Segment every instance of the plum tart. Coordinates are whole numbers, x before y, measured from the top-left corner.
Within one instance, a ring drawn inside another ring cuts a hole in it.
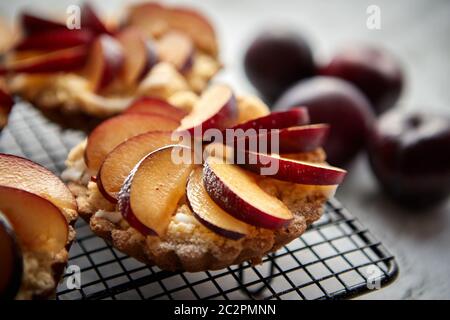
[[[132,99],[142,96],[149,96],[166,100],[177,93],[187,91],[199,93],[205,88],[208,82],[221,67],[218,58],[218,48],[215,32],[210,22],[198,12],[184,7],[170,7],[152,2],[137,4],[130,7],[124,17],[108,22],[103,21],[87,3],[80,8],[80,28],[69,28],[61,21],[52,20],[24,12],[20,18],[21,35],[11,49],[6,52],[4,61],[0,68],[0,75],[5,75],[10,91],[44,110],[60,110],[66,112],[84,113],[96,117],[105,117],[120,113],[127,107]]]
[[[237,98],[227,85],[217,84],[208,87],[194,104],[191,111],[179,119],[176,128],[170,115],[149,116],[142,113],[119,115],[102,123],[81,143],[70,152],[63,177],[76,198],[80,216],[89,222],[92,230],[120,250],[145,263],[169,270],[197,271],[222,268],[245,261],[259,263],[263,256],[278,249],[302,234],[310,224],[321,216],[324,204],[334,193],[346,174],[344,170],[329,166],[325,161],[325,154],[321,147],[327,135],[328,126],[321,124],[310,124],[306,108],[299,107],[286,112],[270,113],[268,107],[257,98],[246,96]],[[279,153],[249,148],[253,137],[275,143],[274,136],[279,138]],[[219,135],[230,130],[234,132],[243,131],[252,133],[243,137],[233,136],[230,143],[217,140]],[[236,161],[240,151],[246,160],[253,157],[256,161]],[[269,173],[274,163],[279,169]]]
[[[52,297],[67,262],[70,245],[76,236],[73,225],[77,217],[77,205],[75,199],[70,191],[62,181],[47,169],[27,159],[7,154],[0,154],[0,294],[0,298],[31,299],[40,299]]]

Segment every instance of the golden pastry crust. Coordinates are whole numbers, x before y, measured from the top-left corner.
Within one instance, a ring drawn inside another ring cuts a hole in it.
[[[80,216],[88,222],[94,233],[106,240],[118,249],[146,264],[155,265],[167,270],[201,271],[219,269],[246,261],[253,263],[259,263],[264,255],[274,251],[301,235],[306,229],[308,225],[319,218],[322,212],[324,203],[334,191],[335,187],[304,186],[280,181],[265,177],[260,177],[259,184],[267,192],[281,199],[294,213],[294,220],[286,227],[275,231],[253,227],[251,234],[242,239],[236,240],[228,239],[216,234],[205,227],[196,220],[184,200],[180,202],[165,235],[161,237],[145,236],[133,228],[123,219],[115,205],[105,200],[99,191],[95,182],[89,181],[81,175],[79,180],[70,182],[68,186],[76,198]],[[83,161],[82,156],[85,145],[81,144],[72,151],[67,161],[69,169]],[[313,152],[296,155],[300,159],[317,162],[324,162],[324,154],[322,150],[317,150]]]

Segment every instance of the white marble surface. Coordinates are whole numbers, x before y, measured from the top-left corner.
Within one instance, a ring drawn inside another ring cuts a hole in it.
[[[225,69],[217,80],[229,82],[239,92],[255,92],[244,76],[242,65],[242,56],[249,40],[262,28],[269,28],[274,25],[286,25],[303,33],[310,41],[318,58],[325,59],[336,49],[352,41],[361,41],[380,44],[398,55],[403,62],[408,76],[408,84],[399,104],[403,108],[425,109],[450,114],[450,65],[449,61],[450,47],[450,1],[404,0],[399,1],[377,0],[327,1],[271,0],[203,0],[199,1],[169,1],[175,3],[188,3],[205,11],[216,24],[220,38]],[[418,215],[412,215],[391,203],[381,195],[368,167],[365,156],[361,155],[355,163],[347,180],[338,193],[338,197],[351,212],[360,219],[386,246],[397,257],[400,267],[400,275],[396,282],[383,289],[365,296],[362,298],[401,299],[450,298],[450,201],[436,210]],[[20,7],[30,6],[43,10],[64,11],[67,6],[79,1],[34,1],[17,0],[0,2],[0,14],[11,19]],[[372,3],[381,7],[381,30],[367,30],[366,25],[366,7]],[[117,6],[124,1],[94,1],[96,6],[103,7],[110,15],[116,11]]]

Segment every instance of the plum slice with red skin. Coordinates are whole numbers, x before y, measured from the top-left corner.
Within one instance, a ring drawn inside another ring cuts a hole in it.
[[[27,36],[38,34],[42,32],[67,29],[66,25],[58,21],[51,20],[46,18],[40,17],[30,12],[22,12],[20,19],[20,23],[22,28]]]
[[[85,70],[85,74],[89,81],[93,90],[98,91],[105,88],[115,80],[120,74],[125,61],[124,54],[124,49],[116,39],[108,35],[104,34],[95,39],[90,49],[89,56]]]
[[[0,153],[0,181],[0,186],[12,187],[24,190],[40,196],[50,201],[58,207],[62,209],[77,210],[77,205],[74,197],[65,184],[54,174],[49,170],[42,166],[34,162],[24,158],[13,155],[5,154]]]
[[[312,185],[336,185],[342,182],[346,174],[345,170],[325,164],[314,163],[284,158],[274,154],[271,155],[249,151],[247,151],[244,163],[238,163],[238,165],[246,169],[261,175],[265,175],[264,170],[269,171],[268,176],[276,179],[299,184]],[[273,167],[273,171],[269,169]]]
[[[182,119],[181,125],[178,129],[180,132],[185,130],[192,135],[198,132],[202,134],[202,138],[205,131],[209,129],[214,129],[223,130],[233,125],[237,118],[238,113],[236,100],[232,90],[226,85],[217,84],[208,88],[201,96],[198,102],[194,106],[192,111],[189,115]]]
[[[238,219],[251,225],[264,228],[273,229],[280,228],[289,224],[293,217],[292,213],[282,201],[270,195],[260,188],[257,182],[257,176],[245,171],[237,166],[226,162],[216,157],[208,157],[204,164],[203,173],[203,180],[205,188],[210,197],[224,210]]]
[[[14,229],[18,237],[21,247],[27,250],[38,252],[46,252],[52,254],[57,254],[66,247],[69,233],[68,223],[61,213],[60,209],[51,202],[35,194],[12,187],[0,186],[0,211],[7,217]]]
[[[46,53],[15,61],[0,67],[0,75],[11,73],[45,73],[64,72],[78,70],[82,69],[87,62],[89,49],[85,46],[81,46],[77,47],[71,48]]]
[[[123,113],[136,113],[155,114],[169,117],[179,121],[184,118],[187,114],[186,112],[174,106],[163,100],[157,98],[151,97],[142,97],[133,102]]]
[[[90,44],[93,41],[94,35],[90,30],[81,30],[57,29],[44,32],[25,38],[15,46],[15,51],[32,50],[47,50],[51,51],[65,49],[78,46]]]
[[[167,146],[156,150],[145,157],[136,165],[125,181],[119,193],[118,205],[123,217],[129,222],[131,226],[145,235],[154,235],[163,236],[178,206],[178,202],[185,194],[187,180],[195,165],[193,161],[179,162],[174,161],[174,153],[185,152],[193,159],[193,152],[189,147],[177,145],[179,146]]]
[[[131,85],[143,79],[153,66],[158,62],[158,58],[155,46],[152,41],[145,38],[139,29],[131,27],[129,27],[120,32],[117,36],[117,38],[124,49],[124,65],[122,69],[122,77],[126,85]]]
[[[100,167],[108,153],[121,143],[134,136],[151,131],[170,131],[176,128],[180,124],[176,120],[163,116],[148,114],[122,114],[109,119],[103,122],[93,130],[89,136],[85,152],[85,158],[88,168],[96,172],[100,169]]]
[[[109,153],[106,157],[100,168],[96,181],[99,189],[106,199],[113,203],[117,203],[118,194],[123,183],[136,164],[144,157],[148,154],[164,146],[176,143],[171,136],[171,132],[163,131],[152,131],[131,138],[120,144]]]
[[[273,112],[265,116],[248,121],[234,126],[229,129],[235,130],[240,129],[244,130],[253,129],[257,130],[264,129],[278,129],[296,126],[304,125],[309,123],[309,115],[307,109],[304,107],[298,107],[290,109],[289,111]]]
[[[191,69],[193,65],[195,49],[192,40],[185,34],[181,32],[176,31],[172,31],[165,34],[158,40],[157,45],[159,58],[163,61],[173,64],[180,72],[185,73]]]
[[[195,217],[205,226],[217,234],[233,240],[237,240],[249,234],[251,226],[233,217],[218,206],[209,196],[204,186],[201,168],[196,168],[192,173],[189,178],[186,192],[188,203]]]

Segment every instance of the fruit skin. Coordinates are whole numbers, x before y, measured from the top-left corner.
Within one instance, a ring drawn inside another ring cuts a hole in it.
[[[186,194],[189,206],[195,218],[206,227],[219,235],[233,240],[237,240],[246,236],[249,232],[249,226],[233,217],[223,210],[210,198],[205,189],[202,178],[202,169],[197,167],[191,174],[187,183]],[[221,222],[225,220],[225,223]]]
[[[380,117],[373,129],[369,142],[369,161],[375,175],[386,194],[399,203],[412,208],[421,208],[438,204],[447,198],[450,193],[450,118],[418,112],[406,111],[399,109],[392,109]]]
[[[2,109],[7,115],[10,112],[14,104],[14,101],[12,97],[5,89],[0,86],[0,113]]]
[[[81,26],[91,30],[95,33],[98,34],[107,34],[111,35],[112,33],[105,25],[100,19],[95,12],[95,11],[89,3],[84,3],[81,9]]]
[[[218,84],[210,87],[202,94],[198,102],[194,106],[192,112],[182,120],[181,125],[177,130],[180,131],[186,131],[193,137],[197,132],[201,134],[201,138],[203,138],[205,131],[209,129],[214,129],[223,130],[231,126],[236,122],[238,115],[237,103],[234,93],[228,86]]]
[[[39,33],[40,34],[33,35],[22,40],[15,48],[16,51],[29,50],[59,50],[82,45],[87,45],[93,40],[94,36],[92,32],[84,30],[72,30],[64,29],[60,30],[58,29]]]
[[[307,42],[301,35],[285,30],[271,30],[261,34],[255,39],[247,50],[244,59],[244,66],[247,77],[268,102],[272,103],[291,85],[297,81],[315,75],[315,67],[311,50]]]
[[[324,148],[327,154],[327,162],[337,166],[346,166],[364,146],[368,135],[375,119],[375,116],[369,101],[358,89],[348,82],[337,78],[320,76],[301,81],[290,88],[282,95],[275,105],[275,110],[285,110],[298,105],[303,105],[307,107],[310,117],[312,123],[325,123],[330,125],[330,131],[328,139],[325,143]]]
[[[277,163],[278,167],[275,173],[270,175],[272,178],[299,184],[312,185],[336,185],[342,182],[346,174],[345,170],[327,165],[289,159],[256,152],[247,152],[247,153],[244,163],[236,163],[240,166],[261,176],[263,168],[271,168]]]
[[[79,70],[85,65],[88,57],[88,48],[85,46],[76,47],[47,53],[37,56],[24,59],[16,62],[10,65],[0,66],[0,75],[11,73],[48,73],[68,71]]]
[[[29,12],[24,12],[21,14],[20,21],[21,25],[26,35],[30,36],[35,34],[52,30],[57,30],[68,29],[64,24],[37,16]]]
[[[274,150],[271,152],[287,153],[310,152],[320,147],[325,143],[329,130],[329,126],[324,124],[317,124],[315,125],[310,125],[285,128],[277,130],[273,130],[266,133],[258,134],[253,143],[251,145],[251,136],[245,136],[241,138],[237,138],[234,143],[235,149],[239,151],[243,150],[243,145],[245,150],[249,150],[250,148],[254,148],[255,141],[257,145],[257,149],[251,149],[251,151],[262,152],[270,152],[272,149],[272,135],[277,135],[278,143],[278,150]],[[259,148],[263,148],[260,142],[265,143],[264,150]]]
[[[384,49],[374,47],[359,45],[354,45],[348,47],[337,54],[333,58],[329,63],[321,69],[320,73],[327,76],[332,76],[344,79],[350,82],[359,88],[368,98],[377,114],[380,114],[389,109],[395,104],[400,96],[403,86],[404,79],[402,69],[398,60]]]
[[[257,130],[262,129],[278,129],[285,128],[293,126],[298,126],[303,125],[309,123],[309,115],[307,109],[304,107],[297,107],[291,109],[287,111],[277,112],[273,112],[265,116],[254,119],[234,126],[230,128],[234,130],[241,129],[245,131],[249,129],[253,129]]]
[[[279,202],[280,209],[284,209],[283,213],[283,217],[276,217],[270,212],[265,212],[257,207],[252,203],[243,198],[240,194],[236,193],[222,178],[218,176],[213,167],[214,157],[209,157],[203,167],[203,180],[205,188],[207,192],[217,205],[237,219],[254,226],[270,229],[277,229],[289,224],[293,217],[288,208],[279,200],[274,197],[274,202]],[[234,165],[230,164],[220,163],[219,166],[228,166],[240,175],[237,179],[244,177],[248,179],[253,179],[249,174],[242,171]],[[260,188],[255,182],[249,186],[253,188]]]
[[[2,259],[0,261],[0,271],[4,272],[7,267],[4,263],[10,262],[10,274],[0,274],[0,300],[10,300],[14,298],[20,288],[23,272],[23,260],[21,250],[12,226],[6,217],[0,212],[0,255]],[[7,277],[6,282],[4,277]]]

